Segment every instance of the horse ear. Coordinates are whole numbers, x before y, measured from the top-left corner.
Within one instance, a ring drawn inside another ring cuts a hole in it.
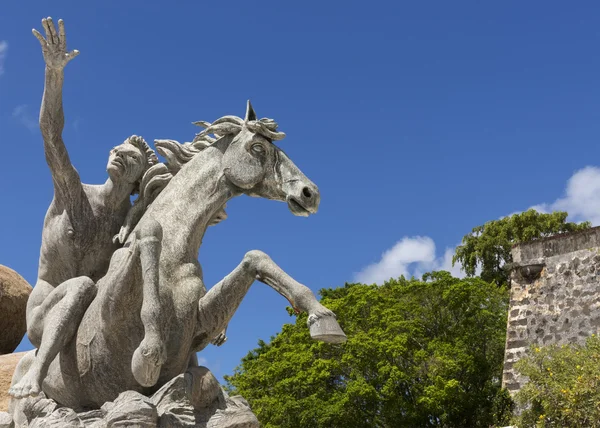
[[[257,120],[257,116],[254,110],[250,101],[249,99],[247,102],[247,109],[245,117],[245,121],[246,123],[250,121],[255,121]]]

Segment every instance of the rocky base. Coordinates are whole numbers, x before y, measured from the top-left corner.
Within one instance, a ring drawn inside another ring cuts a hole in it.
[[[43,395],[12,401],[9,408],[9,413],[0,412],[0,428],[107,428],[111,427],[168,428],[198,427],[205,428],[259,428],[259,423],[246,401],[240,396],[229,397],[222,389],[212,374],[205,367],[195,367],[171,380],[149,398],[135,391],[127,391],[122,393],[112,402],[105,403],[100,409],[78,413],[69,408],[61,407],[53,400],[47,398]]]

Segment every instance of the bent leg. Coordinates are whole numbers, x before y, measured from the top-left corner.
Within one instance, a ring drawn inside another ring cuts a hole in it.
[[[142,269],[143,285],[143,301],[141,311],[141,319],[144,326],[144,338],[133,354],[131,368],[135,379],[141,386],[150,387],[155,385],[159,378],[161,367],[165,363],[167,355],[166,346],[166,340],[170,322],[169,314],[164,314],[161,308],[165,307],[165,302],[167,290],[159,290],[159,264],[162,247],[162,228],[158,222],[151,220],[144,223],[139,232],[140,260]]]
[[[310,289],[296,281],[271,260],[269,256],[260,251],[255,250],[249,252],[244,256],[244,260],[228,275],[220,282],[210,289],[206,295],[199,301],[199,318],[200,330],[205,333],[211,338],[221,332],[227,325],[254,281],[258,280],[268,285],[286,298],[297,312],[309,312],[311,320],[327,317],[335,318],[335,314],[320,304]]]
[[[36,324],[34,330],[42,331],[41,341],[35,358],[29,369],[19,382],[9,390],[9,394],[16,398],[40,394],[42,382],[46,375],[50,364],[58,354],[73,338],[78,328],[85,311],[96,295],[96,287],[93,281],[87,277],[77,277],[64,282],[50,293],[41,305],[37,307],[35,315],[32,319]]]
[[[44,317],[50,310],[63,296],[63,289],[57,292],[55,286],[39,278],[27,302],[26,314],[27,328],[27,334],[30,341],[37,349],[40,346],[43,333]],[[52,295],[50,299],[47,298]]]

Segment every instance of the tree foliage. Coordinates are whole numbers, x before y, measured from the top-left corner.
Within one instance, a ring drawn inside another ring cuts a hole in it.
[[[515,366],[520,373],[530,378],[517,394],[515,398],[520,408],[525,409],[515,422],[520,427],[581,427],[596,428],[600,427],[600,338],[593,336],[587,340],[586,346],[575,345],[561,346],[556,345],[540,348],[532,347],[529,356],[518,361]]]
[[[287,324],[269,343],[259,342],[259,347],[245,356],[233,375],[225,378],[231,391],[247,398],[264,427],[487,427],[496,422],[506,422],[509,401],[500,387],[506,326],[507,291],[476,278],[456,279],[445,271],[424,275],[423,281],[401,278],[381,285],[347,284],[342,288],[321,290],[322,302],[336,313],[349,341],[342,345],[331,345],[311,340],[306,325],[306,315],[298,316],[295,324]]]
[[[531,208],[530,210],[497,220],[491,221],[476,227],[468,234],[463,237],[461,245],[457,247],[453,259],[453,264],[459,262],[468,276],[476,276],[477,268],[481,268],[481,278],[485,281],[503,285],[508,285],[508,273],[501,267],[508,263],[512,263],[511,248],[515,244],[567,232],[571,232],[586,229],[592,225],[588,222],[578,224],[566,221],[568,213],[559,211],[549,214],[539,213]]]

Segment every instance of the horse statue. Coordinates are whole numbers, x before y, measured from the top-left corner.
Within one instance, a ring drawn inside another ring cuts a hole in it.
[[[167,183],[154,195],[135,226],[120,236],[126,244],[112,255],[107,273],[97,283],[98,293],[86,310],[75,337],[51,364],[42,385],[44,394],[61,405],[79,411],[99,408],[125,391],[134,391],[148,396],[196,364],[195,355],[213,341],[223,341],[222,333],[255,280],[265,283],[286,298],[297,312],[307,312],[310,332],[314,339],[332,343],[343,343],[346,339],[332,312],[320,304],[310,289],[293,279],[260,250],[249,251],[233,271],[207,291],[198,259],[199,249],[206,230],[220,216],[227,201],[242,194],[286,202],[292,214],[305,217],[318,211],[320,197],[318,189],[274,142],[285,137],[272,119],[258,119],[249,101],[245,117],[225,116],[212,123],[196,122],[205,128],[192,143],[180,144],[171,140],[156,140],[157,151],[167,159],[166,165],[171,172]],[[27,371],[27,355],[16,370],[13,384]]]

